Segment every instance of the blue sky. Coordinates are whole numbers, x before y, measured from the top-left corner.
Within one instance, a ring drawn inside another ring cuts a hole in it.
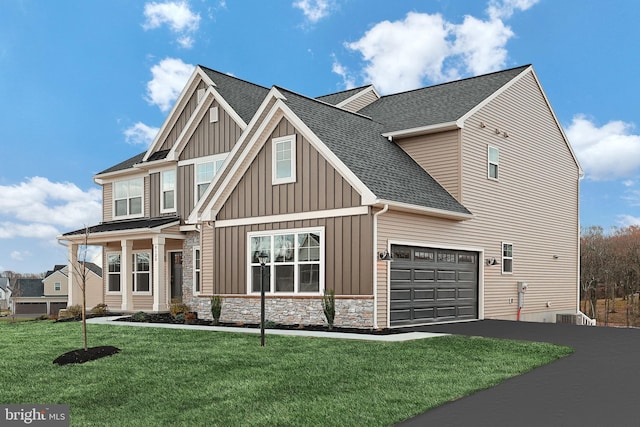
[[[276,84],[313,97],[372,82],[384,94],[532,63],[557,116],[569,138],[586,174],[581,183],[581,225],[599,225],[606,228],[640,224],[640,85],[637,81],[640,3],[634,0],[619,0],[611,4],[590,0],[487,0],[481,1],[289,0],[257,1],[211,0],[137,1],[123,0],[1,0],[0,13],[0,271],[42,272],[66,261],[66,250],[56,243],[55,235],[101,221],[101,190],[92,181],[92,175],[146,149],[197,63],[269,87]]]

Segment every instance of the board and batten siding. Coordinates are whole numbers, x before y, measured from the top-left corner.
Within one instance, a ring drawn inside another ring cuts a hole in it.
[[[320,227],[324,228],[325,247],[324,258],[325,289],[334,289],[337,296],[369,296],[373,294],[373,264],[372,215],[359,215],[284,222],[214,228],[216,230],[204,229],[202,237],[203,265],[202,275],[203,281],[203,295],[211,291],[215,294],[230,295],[247,295],[247,233],[256,231],[275,230],[283,230]]]
[[[529,283],[522,314],[523,319],[552,321],[554,312],[572,313],[577,311],[578,287],[578,202],[579,170],[533,76],[529,73],[468,119],[462,131],[462,188],[461,201],[474,215],[473,219],[459,222],[394,211],[380,215],[378,222],[378,250],[386,249],[389,241],[400,241],[422,246],[482,249],[484,258],[495,258],[501,263],[501,243],[513,243],[513,274],[501,274],[501,265],[480,265],[483,284],[484,318],[516,319],[517,310],[517,281]],[[487,150],[489,145],[500,149],[499,180],[487,179]],[[381,298],[387,294],[387,267],[378,268],[379,324],[384,324],[387,314]]]
[[[177,171],[176,184],[177,192],[176,196],[177,210],[177,214],[181,217],[187,216],[192,210],[196,203],[195,196],[195,167],[192,163],[188,165],[179,166]]]
[[[217,216],[218,220],[307,212],[312,211],[353,207],[361,206],[361,196],[318,152],[309,142],[305,140],[287,120],[282,119],[226,201]],[[272,185],[272,138],[296,134],[296,183]]]
[[[198,89],[206,89],[207,85],[201,80],[198,84],[197,88],[189,99],[173,125],[162,145],[158,150],[159,151],[171,149],[193,113],[198,106],[197,93]]]
[[[407,138],[396,141],[398,146],[408,154],[440,184],[452,195],[459,200],[461,191],[461,154],[460,130],[449,131]]]
[[[230,152],[242,133],[242,129],[238,125],[224,109],[214,100],[198,125],[195,131],[180,154],[180,160],[187,160],[217,154]],[[212,124],[210,120],[209,108],[217,108],[218,112],[218,120]]]

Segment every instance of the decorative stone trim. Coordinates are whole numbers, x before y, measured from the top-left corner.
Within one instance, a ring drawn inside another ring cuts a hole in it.
[[[265,302],[265,316],[267,321],[288,325],[300,324],[305,325],[327,325],[326,319],[323,312],[321,298],[273,298],[269,297]],[[363,299],[353,298],[343,299],[336,297],[336,315],[334,323],[335,327],[373,328],[374,300],[369,298]],[[260,322],[260,298],[249,298],[223,297],[223,302],[220,322],[256,324]],[[200,297],[188,305],[198,312],[198,318],[212,319],[210,297],[204,298]]]

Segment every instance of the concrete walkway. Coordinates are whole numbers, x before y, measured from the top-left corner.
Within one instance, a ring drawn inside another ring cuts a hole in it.
[[[382,335],[316,331],[294,330],[265,329],[265,335],[298,336],[308,337],[374,341],[393,342],[398,342],[429,338],[437,336],[448,335],[443,333],[412,331],[405,333]],[[102,324],[141,327],[194,330],[203,330],[215,332],[245,333],[254,334],[260,334],[260,329],[256,328],[228,327],[221,327],[197,325],[153,323],[118,321],[122,316],[113,316],[111,317],[99,317],[88,319],[86,323],[97,324]]]

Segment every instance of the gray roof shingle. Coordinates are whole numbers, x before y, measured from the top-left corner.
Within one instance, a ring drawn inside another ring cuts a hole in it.
[[[384,125],[384,133],[410,129],[456,121],[530,66],[527,65],[497,72],[396,94],[383,96],[378,100],[359,111],[361,113]]]
[[[15,297],[39,297],[44,296],[44,284],[41,279],[29,279],[21,278],[16,280],[16,282],[12,290],[12,295]]]
[[[97,175],[101,175],[104,174],[128,169],[132,167],[136,164],[141,162],[145,155],[146,151],[138,154],[126,160],[108,168],[98,173]]]
[[[372,86],[373,85],[367,85],[331,94],[329,94],[317,97],[315,99],[328,103],[332,105],[336,105],[342,102],[361,91]]]
[[[164,217],[147,218],[143,218],[123,220],[104,222],[94,226],[88,227],[89,234],[114,231],[120,231],[136,229],[152,229],[181,220],[176,216],[162,216]],[[85,228],[80,229],[63,234],[63,236],[81,235],[85,233]]]

